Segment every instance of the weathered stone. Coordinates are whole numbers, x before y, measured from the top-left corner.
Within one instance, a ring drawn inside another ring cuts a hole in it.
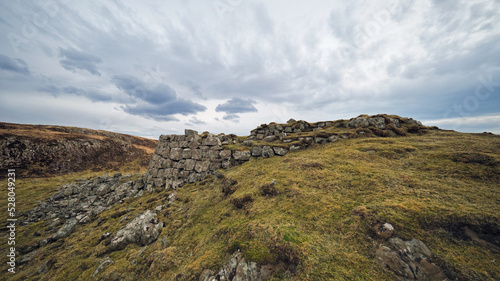
[[[187,148],[188,146],[188,141],[179,141],[179,147],[182,148]]]
[[[370,125],[367,119],[368,118],[358,117],[357,118],[353,118],[349,120],[346,124],[346,127],[349,128],[362,128],[367,127]]]
[[[200,149],[195,149],[191,151],[192,155],[192,159],[197,160],[201,160],[203,159],[202,150]]]
[[[225,169],[226,169],[232,166],[232,162],[229,160],[225,161],[223,161],[222,164],[222,168]]]
[[[221,144],[221,142],[219,138],[215,136],[211,135],[207,136],[202,142],[202,145],[209,146],[220,146]]]
[[[188,148],[185,148],[182,152],[182,158],[185,159],[190,159],[192,156],[192,150]]]
[[[195,166],[195,170],[198,172],[205,172],[209,171],[210,161],[204,160],[206,161],[197,161]]]
[[[284,156],[288,151],[286,148],[282,147],[273,147],[274,152],[275,154],[280,156]]]
[[[175,141],[180,142],[180,141],[184,141],[186,140],[186,136],[184,135],[176,135],[175,137]]]
[[[284,128],[284,132],[287,133],[292,133],[293,130],[292,127],[288,126]]]
[[[216,273],[210,270],[203,270],[199,278],[200,281],[226,280],[241,281],[261,281],[266,280],[272,276],[274,266],[266,265],[260,267],[254,262],[248,262],[243,258],[242,254],[238,252],[239,253],[234,254],[232,258],[228,263],[224,265],[218,273]],[[265,277],[261,274],[264,273]]]
[[[182,159],[182,155],[183,149],[181,148],[172,148],[170,152],[170,159],[178,161],[178,160]]]
[[[256,137],[259,141],[260,140],[264,139],[265,135],[262,133],[260,133],[256,135]]]
[[[223,165],[219,162],[212,162],[210,165],[209,169],[212,171],[214,171],[220,169],[222,166]]]
[[[185,179],[190,175],[190,171],[184,170],[182,171],[180,171],[179,176],[179,178],[184,179]]]
[[[400,120],[395,118],[390,118],[390,123],[394,125],[395,127],[400,128],[401,128]]]
[[[263,139],[263,140],[267,142],[271,142],[277,140],[277,137],[274,135],[270,135],[272,136],[268,136]]]
[[[442,269],[427,259],[431,259],[432,253],[424,243],[416,239],[405,241],[399,238],[392,238],[388,240],[391,247],[381,246],[376,252],[375,257],[377,262],[394,272],[398,276],[400,280],[446,280],[447,278]]]
[[[208,156],[211,162],[212,161],[222,161],[222,159],[220,157],[220,153],[218,151],[210,150],[208,154]]]
[[[77,223],[77,220],[74,218],[70,218],[72,219],[68,219],[63,225],[51,238],[52,241],[55,241],[59,239],[67,237],[73,232],[76,227]]]
[[[377,262],[385,266],[395,273],[399,276],[407,278],[413,278],[413,274],[409,266],[404,261],[400,259],[397,253],[393,251],[389,248],[385,246],[381,246],[375,253],[375,257]]]
[[[188,144],[188,147],[192,149],[198,148],[200,145],[200,143],[196,140],[192,140],[194,141],[190,141]]]
[[[320,144],[326,143],[328,141],[327,138],[319,137],[315,137],[314,140],[315,143]]]
[[[410,125],[415,125],[422,126],[422,123],[419,121],[415,120],[411,118],[410,117],[407,121],[406,119],[406,123]]]
[[[228,149],[220,151],[220,158],[222,158],[224,160],[229,160],[231,157],[231,150],[226,150]]]
[[[295,119],[291,118],[287,121],[287,124],[291,124],[297,122]]]
[[[156,240],[160,234],[163,226],[163,223],[158,222],[157,217],[155,211],[148,210],[143,213],[138,215],[130,222],[123,229],[119,230],[112,240],[109,246],[110,251],[120,250],[126,247],[128,244],[135,243],[141,246],[144,246],[150,244]]]
[[[184,163],[183,169],[189,171],[190,171],[194,170],[195,164],[196,166],[196,160],[191,159],[187,159]]]
[[[274,150],[269,146],[264,146],[262,149],[262,157],[268,158],[269,157],[273,157],[274,155]]]
[[[373,118],[368,118],[368,121],[370,125],[375,127],[379,129],[384,129],[386,128],[385,119],[382,117],[371,117]]]
[[[254,146],[252,149],[252,156],[256,157],[260,157],[262,154],[262,147],[258,146]]]
[[[194,130],[190,129],[185,129],[185,136],[198,135],[198,132]]]
[[[253,145],[253,141],[251,140],[246,140],[241,143],[245,146],[252,146]]]
[[[292,145],[289,149],[291,151],[296,151],[302,149],[301,147],[296,145]]]
[[[110,259],[108,258],[101,262],[101,263],[98,267],[94,272],[92,276],[92,277],[96,277],[99,273],[100,272],[107,266],[113,263],[114,262]]]
[[[247,161],[249,160],[251,156],[250,151],[246,150],[242,151],[236,150],[235,152],[234,150],[232,154],[234,159],[240,161]]]
[[[334,142],[338,140],[340,138],[336,135],[332,135],[328,137],[328,139],[330,142]]]
[[[373,228],[373,229],[378,237],[382,239],[386,240],[390,238],[394,232],[394,228],[390,223],[386,223],[382,224],[383,223],[377,223]]]

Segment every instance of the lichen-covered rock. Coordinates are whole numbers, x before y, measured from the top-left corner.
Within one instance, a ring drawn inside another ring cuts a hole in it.
[[[284,156],[288,151],[286,148],[282,147],[273,147],[274,152],[275,154],[280,156]]]
[[[398,280],[402,280],[435,281],[447,280],[446,276],[441,268],[428,260],[432,258],[432,253],[424,243],[416,239],[405,241],[399,238],[391,238],[389,241],[390,247],[384,246],[379,247],[375,254],[376,261],[388,269],[392,271],[398,276]]]
[[[376,235],[380,238],[386,240],[390,238],[394,232],[394,228],[390,223],[386,223],[382,224],[383,223],[378,223],[373,227],[373,231],[374,230]]]
[[[368,118],[358,117],[357,118],[353,118],[349,120],[346,124],[346,127],[349,128],[360,128],[367,127],[370,125],[367,119]]]
[[[77,223],[77,220],[73,218],[69,219],[61,226],[61,227],[51,238],[52,241],[55,241],[59,239],[67,237],[73,232],[76,227]]]
[[[139,215],[126,225],[126,227],[118,231],[111,241],[109,246],[109,250],[112,251],[120,250],[126,247],[128,244],[135,243],[141,246],[144,246],[156,241],[161,232],[164,223],[158,222],[156,212],[148,210],[143,213]]]
[[[276,154],[274,154],[274,150],[269,146],[264,146],[262,149],[262,157],[269,158],[267,157],[272,157]]]
[[[268,280],[271,276],[273,272],[273,267],[268,265],[263,266],[259,267],[255,262],[247,262],[244,258],[242,254],[238,252],[239,253],[234,254],[231,260],[226,264],[222,268],[217,274],[213,270],[206,269],[202,272],[199,278],[200,281],[226,280],[229,281],[259,281]]]
[[[238,161],[248,161],[250,159],[251,155],[250,151],[246,150],[242,151],[235,150],[237,151],[233,151],[233,158]]]

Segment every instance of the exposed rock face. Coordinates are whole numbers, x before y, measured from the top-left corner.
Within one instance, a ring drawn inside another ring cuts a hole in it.
[[[258,267],[255,262],[247,262],[243,257],[241,253],[236,253],[230,261],[217,273],[213,272],[214,271],[208,269],[204,270],[200,276],[199,281],[213,281],[215,280],[220,281],[224,280],[231,281],[255,281],[268,280],[271,276],[273,272],[273,266],[264,266]]]
[[[111,241],[109,248],[110,251],[120,250],[126,247],[128,244],[135,243],[141,246],[147,245],[157,240],[158,236],[161,234],[161,230],[163,227],[163,223],[157,221],[157,217],[155,212],[148,210],[147,211],[139,215],[126,225],[126,227],[118,231]]]
[[[47,220],[58,218],[75,218],[81,223],[85,223],[92,217],[108,209],[114,204],[118,203],[127,198],[138,195],[145,188],[142,180],[122,182],[131,176],[123,176],[120,174],[116,174],[112,177],[107,175],[87,181],[82,181],[65,185],[45,202],[38,202],[37,206],[23,215],[27,216],[27,221],[34,222],[42,219]]]
[[[50,126],[20,125],[16,124],[0,123],[0,168],[4,169],[11,168],[19,168],[18,176],[31,175],[48,175],[61,174],[89,169],[100,169],[111,168],[118,163],[141,160],[145,167],[151,157],[149,153],[139,147],[146,147],[152,150],[156,145],[156,141],[115,133],[85,129]]]
[[[437,281],[446,280],[447,278],[442,269],[433,263],[429,262],[432,256],[432,254],[428,247],[422,242],[416,239],[405,241],[399,238],[391,238],[389,241],[390,247],[382,246],[376,251],[376,261],[392,271],[399,277],[399,280],[424,280]]]

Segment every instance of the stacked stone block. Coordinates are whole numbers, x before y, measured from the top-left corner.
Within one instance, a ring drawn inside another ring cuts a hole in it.
[[[203,179],[206,175],[210,174],[219,169],[229,167],[232,163],[232,154],[230,150],[223,149],[220,136],[209,135],[204,138],[196,134],[190,135],[162,135],[159,140],[158,145],[149,166],[149,170],[145,177],[147,177],[148,189],[159,187],[164,188],[176,188],[181,186],[187,182],[192,183]]]

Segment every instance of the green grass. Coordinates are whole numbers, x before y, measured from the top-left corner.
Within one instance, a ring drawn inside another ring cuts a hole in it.
[[[166,225],[157,241],[145,247],[130,244],[126,249],[108,254],[114,262],[97,275],[103,280],[196,280],[205,267],[217,272],[235,250],[241,250],[246,259],[263,264],[274,263],[280,270],[272,279],[279,280],[395,280],[395,276],[374,261],[374,252],[383,241],[378,241],[370,227],[379,221],[392,223],[396,230],[395,235],[405,239],[415,238],[424,242],[434,253],[433,261],[445,269],[450,278],[466,280],[500,280],[500,253],[491,252],[463,235],[462,226],[469,226],[481,235],[486,234],[497,238],[500,234],[500,165],[500,137],[486,134],[467,134],[433,130],[424,135],[389,138],[364,138],[339,141],[269,159],[255,158],[240,166],[222,172],[224,179],[210,177],[201,182],[184,186],[177,190],[177,200],[158,215]],[[155,194],[146,193],[143,197],[130,199],[100,214],[98,219],[86,225],[78,225],[76,230],[59,248],[49,249],[51,245],[38,250],[36,259],[7,280],[89,280],[103,258],[104,246],[98,243],[101,235],[106,232],[116,232],[139,213],[165,203],[170,192],[166,190]],[[21,244],[48,236],[45,221],[19,228],[18,235]],[[55,189],[26,181],[23,186],[38,200],[49,197]],[[55,258],[49,272],[40,275],[36,273],[42,263]],[[221,189],[227,180],[234,182],[233,193],[225,194]],[[264,192],[262,186],[269,184],[274,178],[277,183],[274,192]],[[27,199],[24,208],[30,206],[35,199]],[[42,232],[41,238],[31,236],[36,231]],[[7,269],[2,259],[2,270]],[[19,190],[20,199],[24,190]],[[234,202],[243,202],[239,207]]]

